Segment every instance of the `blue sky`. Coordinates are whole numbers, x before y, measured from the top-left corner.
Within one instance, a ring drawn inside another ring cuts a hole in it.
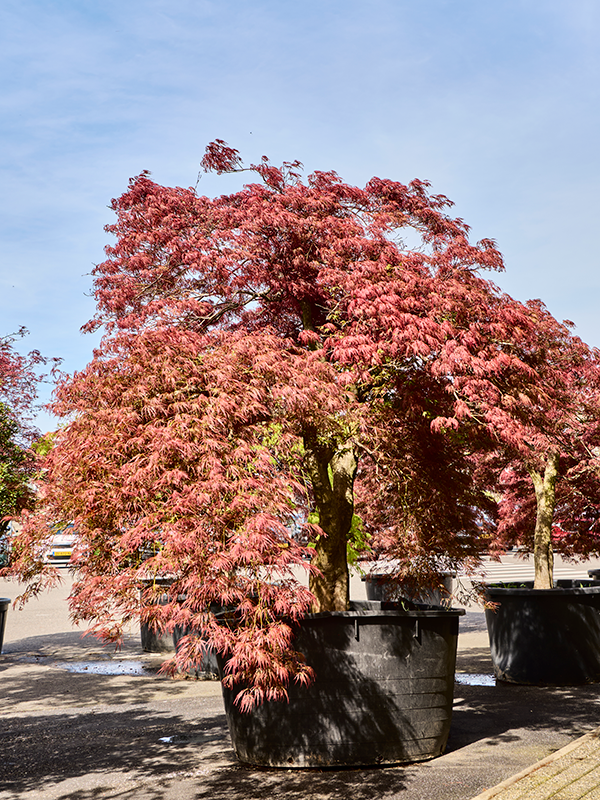
[[[405,181],[424,177],[455,202],[454,212],[472,226],[473,238],[494,237],[505,255],[507,272],[495,280],[518,299],[541,297],[555,316],[574,320],[579,336],[600,347],[600,279],[597,234],[600,205],[600,7],[594,0],[505,0],[501,3],[462,0],[307,0],[301,3],[247,0],[4,0],[0,12],[0,289],[1,335],[28,326],[26,346],[60,358],[69,373],[86,365],[96,340],[78,331],[93,313],[89,269],[103,258],[110,199],[126,189],[128,178],[147,168],[159,183],[193,186],[206,142],[221,137],[240,150],[247,164],[266,154],[274,161],[300,159],[307,169],[335,169],[346,180],[361,185],[373,175]],[[238,176],[203,176],[199,190],[210,195],[235,189]],[[53,427],[52,419],[40,415],[41,428]]]

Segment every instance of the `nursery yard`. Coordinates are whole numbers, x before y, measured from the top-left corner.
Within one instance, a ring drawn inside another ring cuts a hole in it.
[[[461,625],[452,729],[446,755],[426,764],[392,768],[319,771],[272,771],[239,767],[230,746],[219,686],[217,681],[173,680],[156,675],[162,657],[141,653],[138,631],[132,630],[119,654],[86,637],[69,623],[65,601],[72,579],[65,573],[64,585],[17,611],[10,608],[0,667],[2,706],[0,777],[1,800],[103,800],[200,800],[204,799],[251,800],[275,796],[289,800],[337,798],[402,798],[406,800],[468,800],[523,770],[597,727],[600,714],[600,691],[597,685],[557,689],[494,685],[483,616],[480,608],[470,608]],[[524,565],[508,558],[489,569],[497,578],[502,570],[523,571]],[[15,598],[17,584],[0,580],[0,596]],[[354,596],[358,598],[363,584],[354,580]]]

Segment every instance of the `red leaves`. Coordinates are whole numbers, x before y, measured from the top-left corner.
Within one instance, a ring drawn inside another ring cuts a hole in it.
[[[506,296],[480,274],[482,269],[502,269],[502,258],[492,239],[470,244],[467,224],[446,214],[452,203],[417,179],[407,185],[374,177],[364,188],[347,185],[333,172],[316,172],[303,181],[298,161],[275,167],[265,159],[250,168],[258,181],[226,197],[198,197],[193,190],[158,186],[143,172],[113,204],[117,222],[106,229],[117,238],[93,273],[98,313],[86,328],[104,327],[106,334],[90,366],[59,384],[54,409],[69,420],[45,462],[46,519],[74,521],[79,534],[80,579],[73,598],[73,613],[116,641],[123,621],[141,613],[136,599],[141,577],[172,576],[168,603],[141,612],[161,626],[187,625],[192,632],[180,651],[179,662],[197,662],[208,645],[228,657],[228,680],[242,688],[239,701],[246,709],[265,698],[283,698],[290,680],[308,681],[312,675],[293,648],[293,621],[308,612],[315,597],[298,582],[297,571],[310,572],[307,544],[314,544],[324,584],[341,581],[334,602],[344,606],[345,555],[357,514],[378,556],[396,559],[407,579],[435,582],[436,569],[473,562],[493,539],[501,470],[510,462],[540,459],[560,442],[563,458],[597,447],[597,358],[538,303],[523,305]],[[239,153],[218,139],[207,147],[202,167],[222,173],[241,169]],[[570,486],[590,498],[593,458]],[[46,534],[30,525],[22,542],[34,552]],[[229,607],[236,624],[224,625],[215,615],[215,608]],[[589,515],[589,504],[564,500],[564,519],[569,502]]]
[[[10,519],[15,517],[22,511],[31,507],[36,502],[32,481],[37,471],[36,456],[31,447],[35,439],[39,438],[39,432],[33,427],[32,423],[38,384],[45,376],[39,374],[39,368],[48,362],[35,350],[26,355],[19,354],[14,347],[16,340],[28,332],[22,327],[17,334],[0,337],[0,535],[5,533]],[[43,555],[37,547],[29,548],[24,544],[18,549],[18,558],[22,561],[24,573],[33,578],[40,569]],[[34,592],[40,587],[38,583]],[[55,359],[54,366],[58,363]]]
[[[241,167],[241,161],[238,151],[230,147],[222,139],[217,139],[207,145],[205,153],[201,161],[201,165],[205,171],[214,171],[219,174],[236,171]]]
[[[23,326],[17,333],[0,337],[0,400],[20,422],[24,435],[32,412],[32,408],[37,396],[37,385],[45,376],[39,374],[39,368],[47,364],[49,359],[43,357],[36,349],[25,355],[18,354],[14,347],[16,340],[26,335],[28,331]],[[53,371],[57,368],[59,361],[53,358]]]
[[[291,679],[299,683],[308,683],[314,679],[314,671],[305,663],[301,654],[292,651],[293,629],[286,623],[276,622],[270,626],[252,629],[238,628],[235,643],[228,654],[225,664],[223,683],[231,688],[238,688],[236,702],[242,711],[249,712],[255,705],[267,700],[287,700],[287,688]]]

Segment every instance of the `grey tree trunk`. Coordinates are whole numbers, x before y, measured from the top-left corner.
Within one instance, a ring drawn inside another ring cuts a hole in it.
[[[535,574],[534,589],[548,589],[553,587],[553,554],[551,536],[555,505],[555,487],[559,465],[559,453],[551,453],[546,464],[543,475],[534,469],[529,470],[535,489],[537,509],[534,539],[534,562]]]
[[[305,465],[312,483],[316,508],[319,515],[319,525],[326,535],[321,537],[316,544],[315,554],[312,563],[323,574],[310,576],[309,585],[316,599],[316,611],[346,611],[349,606],[349,574],[347,560],[347,543],[352,524],[354,509],[353,485],[357,467],[357,458],[351,443],[335,444],[320,442],[315,431],[306,431],[304,436],[305,456]]]

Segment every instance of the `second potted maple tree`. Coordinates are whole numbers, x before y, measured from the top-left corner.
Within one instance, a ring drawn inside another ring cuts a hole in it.
[[[512,585],[500,584],[487,588],[487,597],[495,605],[486,610],[492,657],[497,677],[508,682],[561,685],[600,681],[600,582],[589,580],[553,580],[553,551],[556,547],[566,558],[579,558],[600,553],[600,542],[596,533],[600,519],[600,361],[597,353],[572,334],[569,325],[556,322],[541,305],[532,304],[532,312],[539,323],[519,345],[523,358],[536,371],[527,390],[533,402],[514,421],[522,431],[516,442],[506,442],[500,463],[499,539],[504,546],[516,544],[523,553],[533,553],[535,576],[533,584]]]

